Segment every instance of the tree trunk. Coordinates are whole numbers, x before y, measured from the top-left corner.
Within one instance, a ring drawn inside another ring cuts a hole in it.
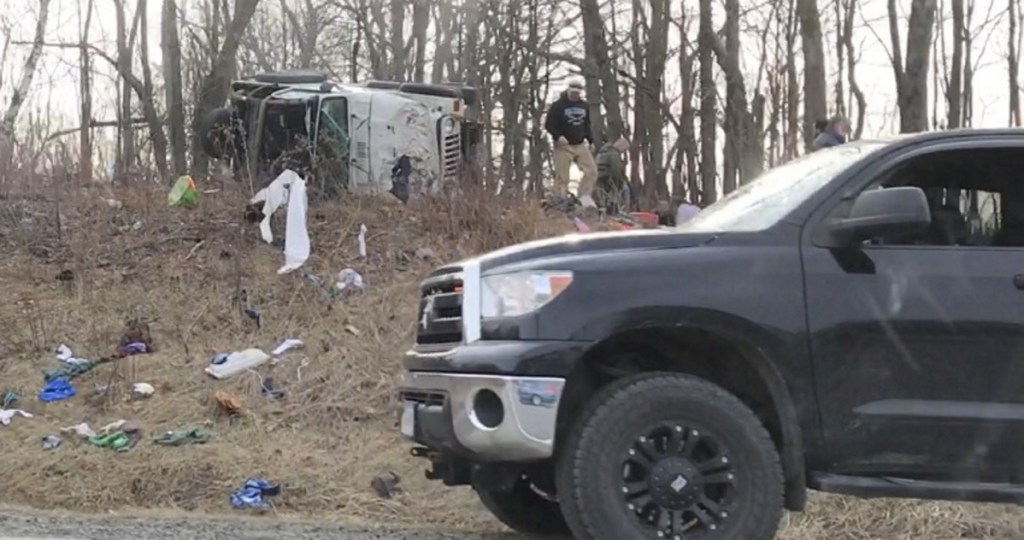
[[[413,7],[413,16],[412,35],[415,45],[415,63],[413,67],[413,80],[417,82],[425,82],[426,53],[427,45],[427,32],[430,20],[429,13],[431,4],[426,0],[415,0]]]
[[[405,0],[390,0],[390,38],[389,45],[390,71],[392,79],[398,81],[404,81],[406,76],[406,68],[404,52]]]
[[[40,60],[45,42],[45,35],[49,12],[50,0],[40,0],[38,17],[34,34],[32,47],[28,56],[25,60],[21,77],[12,95],[11,100],[0,124],[0,136],[4,135],[13,138],[14,127],[29,91]]]
[[[702,190],[700,201],[701,205],[711,204],[717,200],[716,163],[717,99],[717,90],[714,75],[714,42],[717,38],[713,27],[712,0],[700,0],[698,46],[700,90],[700,131],[701,153],[700,171]]]
[[[904,65],[900,48],[899,17],[896,7],[896,0],[888,0],[888,9],[890,32],[892,40],[892,61],[897,90],[897,98],[900,115],[900,133],[908,133],[928,130],[927,94],[928,90],[928,71],[932,39],[936,13],[936,0],[912,0],[908,28],[906,47],[906,60]]]
[[[1019,42],[1019,22],[1020,12],[1018,0],[1007,0],[1009,12],[1008,53],[1008,74],[1009,92],[1010,126],[1021,127],[1021,110],[1019,80],[1019,63],[1020,59]],[[961,20],[963,16],[963,0],[954,0],[954,4],[960,1]]]
[[[181,49],[178,31],[177,7],[175,0],[163,0],[161,28],[162,52],[167,120],[171,158],[171,172],[173,176],[184,175],[187,171],[186,137],[181,62]]]
[[[140,39],[140,60],[143,77],[142,82],[145,89],[145,95],[139,98],[150,103],[143,108],[151,107],[156,98],[155,94],[149,55],[148,24],[148,9],[147,0],[138,0],[136,11],[139,17]],[[154,162],[161,180],[165,182],[168,181],[167,146],[167,141],[165,133],[154,108],[154,114],[146,116],[152,144]]]
[[[200,88],[193,124],[194,134],[197,120],[207,113],[224,104],[227,100],[230,82],[235,76],[235,58],[242,38],[259,4],[259,0],[235,0],[234,12],[222,45],[214,61],[214,67],[204,78]],[[194,171],[197,176],[204,176],[208,173],[209,163],[208,158],[203,154],[197,133],[193,137],[193,149]]]
[[[600,92],[591,94],[592,113],[596,107],[598,114],[594,118],[598,120],[594,125],[594,135],[597,141],[605,141],[624,133],[624,123],[621,110],[621,101],[615,67],[612,63],[604,23],[597,0],[580,0],[580,8],[584,31],[584,45],[587,60],[593,62],[593,68]],[[601,116],[601,105],[605,107]]]
[[[863,133],[865,122],[867,105],[866,98],[857,81],[856,74],[856,53],[853,43],[853,24],[858,0],[843,0],[845,4],[845,10],[842,24],[843,46],[846,52],[847,66],[847,77],[851,92],[857,105],[857,114],[852,139],[860,139]],[[852,113],[852,103],[850,112]]]
[[[817,4],[817,0],[797,0],[797,13],[799,20],[804,63],[804,118],[803,127],[805,146],[809,149],[815,135],[814,126],[814,121],[826,119],[828,115],[826,89],[825,60],[820,18]]]
[[[84,17],[79,13],[81,26],[79,47],[80,57],[80,71],[79,80],[81,105],[80,106],[80,117],[81,127],[79,133],[79,185],[87,185],[93,181],[92,142],[90,127],[92,122],[91,67],[91,58],[88,44],[94,4],[92,0],[86,0],[85,12]]]

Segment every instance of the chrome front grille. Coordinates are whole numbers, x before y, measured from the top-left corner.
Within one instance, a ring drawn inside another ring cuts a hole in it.
[[[443,139],[441,161],[442,177],[445,182],[453,182],[459,180],[462,159],[461,152],[461,133],[457,129],[454,133],[446,135]]]
[[[463,280],[461,274],[445,274],[428,279],[422,285],[417,324],[417,344],[428,345],[458,343],[463,340],[463,320],[462,316],[463,296]]]

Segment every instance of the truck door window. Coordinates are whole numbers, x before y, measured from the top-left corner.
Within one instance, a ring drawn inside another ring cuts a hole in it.
[[[317,164],[318,176],[324,184],[325,190],[334,187],[344,188],[348,186],[349,170],[349,132],[347,98],[342,97],[331,97],[321,101],[316,147],[317,147]]]
[[[915,157],[889,171],[865,189],[881,189],[900,186],[918,186],[925,192],[932,214],[932,223],[926,231],[914,234],[875,238],[867,243],[881,245],[955,246],[1024,246],[1024,186],[1018,176],[1024,169],[1024,152],[1017,148],[981,148],[945,151]],[[849,196],[833,211],[832,216],[841,217],[848,212],[856,192]]]

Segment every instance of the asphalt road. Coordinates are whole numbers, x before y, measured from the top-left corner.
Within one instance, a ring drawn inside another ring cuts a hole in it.
[[[249,540],[494,540],[530,540],[524,536],[513,534],[494,534],[488,535],[399,530],[354,530],[332,525],[275,521],[273,517],[244,520],[217,520],[188,518],[173,520],[70,515],[28,514],[18,511],[0,510],[0,540],[163,540],[167,539],[210,540],[244,539]]]

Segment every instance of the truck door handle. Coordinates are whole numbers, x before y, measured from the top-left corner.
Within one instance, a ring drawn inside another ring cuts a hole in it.
[[[1013,283],[1015,287],[1019,290],[1024,290],[1024,274],[1018,274],[1013,277]]]

